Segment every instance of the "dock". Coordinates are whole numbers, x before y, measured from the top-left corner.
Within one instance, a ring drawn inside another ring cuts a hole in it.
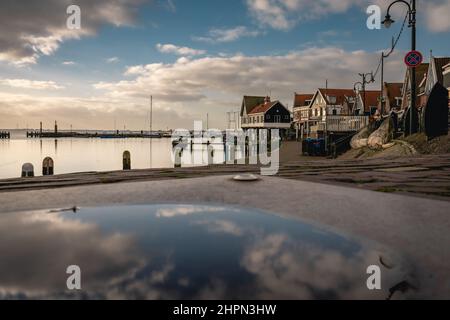
[[[26,131],[26,138],[90,138],[113,139],[136,138],[161,139],[159,138],[171,137],[167,133],[161,132],[156,133],[140,132],[120,132],[118,131],[113,133],[109,132],[77,132],[73,131],[63,132],[64,131],[56,132],[32,131]]]
[[[0,139],[4,140],[5,139],[10,139],[11,135],[10,136],[10,132],[2,131],[0,133]]]

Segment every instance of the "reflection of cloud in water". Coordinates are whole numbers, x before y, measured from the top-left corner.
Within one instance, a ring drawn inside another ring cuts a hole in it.
[[[225,220],[200,220],[202,221],[197,221],[192,224],[196,225],[205,226],[208,232],[215,233],[222,233],[229,234],[235,236],[242,236],[243,234],[243,230],[235,223],[231,221]]]
[[[366,286],[367,275],[366,268],[370,265],[378,263],[378,253],[374,251],[362,251],[350,256],[344,256],[341,252],[295,242],[286,235],[282,234],[274,234],[255,241],[246,249],[241,262],[243,267],[256,276],[257,286],[255,290],[257,299],[352,299],[373,298],[385,298],[386,286],[383,287],[384,291],[369,291]]]
[[[15,214],[0,215],[0,248],[1,256],[0,263],[0,298],[12,297],[45,298],[47,294],[63,294],[66,290],[66,282],[67,278],[66,269],[69,265],[80,265],[82,274],[82,288],[94,292],[107,285],[112,285],[133,274],[138,266],[142,264],[134,247],[134,241],[132,237],[117,233],[104,235],[96,225],[65,218],[60,214],[30,213],[32,214]]]
[[[166,207],[162,207],[157,209],[156,213],[156,217],[161,218],[171,218],[179,216],[184,216],[201,213],[211,213],[230,212],[239,211],[228,207],[223,207],[201,206],[194,206],[184,205],[186,206]]]

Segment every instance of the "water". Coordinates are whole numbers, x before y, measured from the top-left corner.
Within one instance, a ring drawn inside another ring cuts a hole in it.
[[[316,227],[295,219],[287,219],[259,210],[219,205],[143,205],[90,208],[82,208],[75,212],[68,210],[49,210],[0,214],[0,251],[2,256],[0,266],[0,299],[220,299],[385,299],[390,296],[389,289],[408,278],[411,266],[400,256],[379,245]],[[382,290],[368,290],[366,285],[368,276],[366,270],[369,265],[379,265],[381,256],[393,265],[388,268],[382,267]],[[68,291],[66,285],[66,269],[70,264],[81,267],[81,291]],[[406,297],[400,292],[395,292],[394,298]]]
[[[0,140],[0,179],[20,177],[22,164],[29,162],[33,164],[36,176],[42,175],[42,162],[44,158],[49,157],[53,158],[55,165],[54,173],[59,174],[83,172],[97,172],[122,170],[122,156],[124,151],[130,151],[131,157],[132,169],[163,168],[174,168],[171,138],[155,139],[103,139],[97,138],[93,139],[75,138],[49,139],[26,139],[24,132],[14,133],[11,140]],[[192,151],[183,153],[182,160],[182,167],[207,165],[208,161],[207,145],[195,145]],[[213,160],[216,165],[225,161],[224,145],[218,144],[213,146],[215,150]],[[194,164],[193,158],[200,159],[201,163]],[[241,154],[238,149],[237,158]]]

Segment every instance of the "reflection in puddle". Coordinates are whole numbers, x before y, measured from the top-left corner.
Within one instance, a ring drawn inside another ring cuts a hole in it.
[[[29,298],[145,299],[386,299],[389,295],[389,289],[407,279],[409,273],[401,259],[383,249],[350,238],[313,227],[298,220],[288,219],[258,211],[232,207],[181,205],[152,205],[148,206],[107,207],[79,210],[76,215],[59,211],[41,211],[0,215],[0,298],[24,299]],[[82,271],[82,290],[74,292],[66,289],[66,268],[70,265],[79,265]],[[369,265],[379,265],[382,269],[382,290],[369,291],[366,285],[367,277],[366,270]],[[381,255],[395,261],[394,267],[388,268],[379,263]]]

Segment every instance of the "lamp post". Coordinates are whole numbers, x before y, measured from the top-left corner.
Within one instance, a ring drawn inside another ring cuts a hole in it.
[[[354,86],[354,92],[356,88],[356,85],[361,85],[363,93],[363,99],[362,104],[363,108],[363,112],[365,112],[366,96],[366,84],[372,83],[375,82],[373,72],[369,73],[359,73],[359,77],[360,75],[362,78],[362,82],[356,82]],[[370,77],[369,79],[368,81],[368,77]]]
[[[353,91],[355,92],[356,98],[356,102],[357,104],[359,92],[362,91],[363,83],[361,82],[357,82],[354,84]],[[355,115],[356,110],[353,111],[354,115]],[[360,88],[357,88],[357,87],[359,84]],[[355,108],[357,105],[356,103]]]
[[[401,3],[405,4],[408,8],[409,27],[412,29],[411,36],[411,50],[414,51],[416,50],[416,0],[411,0],[410,4],[406,0],[396,0],[389,5],[385,19],[382,23],[388,29],[395,21],[391,18],[390,11],[391,8],[394,4]],[[416,70],[415,66],[410,68],[411,95],[410,116],[410,120],[409,133],[411,136],[415,132],[415,128],[413,128],[414,121],[414,117],[416,110]]]

